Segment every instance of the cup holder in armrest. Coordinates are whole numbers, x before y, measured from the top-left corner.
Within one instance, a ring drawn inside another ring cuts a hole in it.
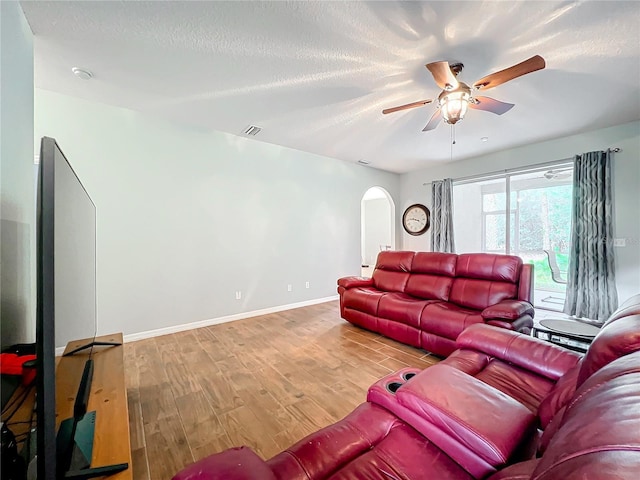
[[[386,385],[386,389],[390,392],[394,394],[395,394],[398,389],[403,385],[403,383],[395,382],[391,382]]]
[[[422,370],[411,367],[407,367],[387,375],[376,382],[368,389],[367,396],[367,401],[377,404],[388,409],[392,409],[394,404],[397,403],[396,393],[401,387],[407,383],[407,379],[411,378]]]

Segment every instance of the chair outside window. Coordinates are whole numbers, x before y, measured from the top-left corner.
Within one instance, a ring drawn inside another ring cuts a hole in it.
[[[544,250],[544,251],[547,256],[549,266],[551,273],[552,279],[555,283],[562,284],[567,284],[566,272],[561,271],[558,265],[556,257],[556,253],[554,251]]]
[[[557,261],[556,255],[555,251],[549,250],[543,250],[547,256],[547,260],[548,264],[551,274],[552,281],[558,284],[565,285],[567,284],[566,271],[561,271]],[[542,302],[551,304],[560,305],[564,305],[564,297],[560,297],[551,295],[546,297],[541,300]]]

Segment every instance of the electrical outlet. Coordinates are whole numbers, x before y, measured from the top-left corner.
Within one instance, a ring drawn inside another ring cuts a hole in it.
[[[242,292],[241,291],[237,291],[236,290],[235,295],[236,300],[240,300],[242,296]]]
[[[290,292],[292,291],[292,286],[293,285],[289,284],[287,286],[287,291]]]
[[[305,286],[307,289],[310,288],[310,282],[308,281],[306,281]]]
[[[625,247],[626,245],[626,238],[614,238],[614,247]]]

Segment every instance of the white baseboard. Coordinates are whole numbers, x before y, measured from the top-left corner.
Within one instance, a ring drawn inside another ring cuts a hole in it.
[[[210,319],[152,330],[131,334],[124,335],[124,342],[132,342],[145,339],[179,332],[244,319],[278,312],[338,300],[339,295],[332,296],[290,304],[246,312]]]

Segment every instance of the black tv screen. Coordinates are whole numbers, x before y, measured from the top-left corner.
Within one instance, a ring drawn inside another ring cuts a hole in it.
[[[54,139],[43,136],[41,141],[37,209],[37,305],[36,328],[37,370],[37,480],[52,480],[56,478],[56,407],[55,388],[56,348],[62,349],[68,341],[94,337],[96,333],[96,210],[94,204],[81,182]]]

